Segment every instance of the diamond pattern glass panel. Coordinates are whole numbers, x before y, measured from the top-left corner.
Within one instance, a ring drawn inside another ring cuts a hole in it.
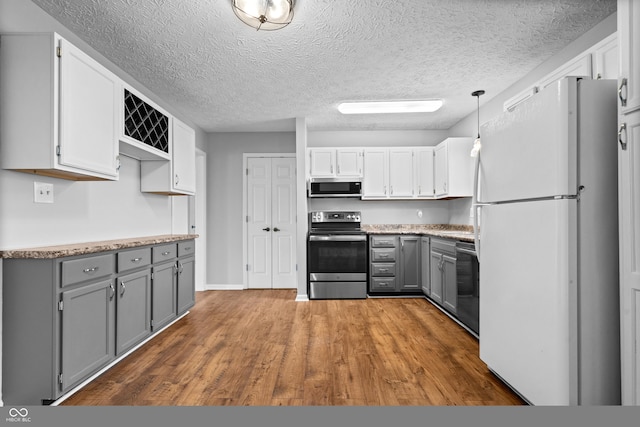
[[[125,106],[125,135],[162,151],[168,153],[168,135],[169,130],[168,125],[169,118],[139,98],[129,91],[125,89],[125,98],[124,102]]]

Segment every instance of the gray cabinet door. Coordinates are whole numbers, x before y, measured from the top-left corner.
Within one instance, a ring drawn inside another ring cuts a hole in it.
[[[442,304],[443,282],[443,275],[442,254],[439,253],[432,250],[431,253],[431,260],[430,264],[431,276],[431,288],[430,297],[435,301]]]
[[[456,262],[456,258],[447,255],[443,255],[443,294],[442,303],[445,309],[456,315],[457,307],[457,283]]]
[[[420,290],[420,255],[420,238],[417,236],[400,236],[400,260],[401,280],[399,286],[399,291],[413,291]]]
[[[119,355],[140,342],[150,335],[151,331],[150,321],[151,319],[151,270],[147,269],[117,278],[117,307],[116,348],[116,354]]]
[[[68,390],[110,362],[113,357],[115,292],[112,280],[105,280],[62,293],[62,305],[61,370],[60,382],[62,391]]]
[[[152,295],[152,322],[154,331],[162,327],[172,320],[176,317],[177,300],[176,287],[176,268],[174,263],[164,263],[153,268]]]
[[[177,309],[179,315],[192,307],[195,303],[195,257],[188,257],[183,259],[178,260],[178,271],[177,286],[178,300]]]
[[[431,288],[430,283],[431,283],[430,270],[430,237],[421,237],[421,286],[424,294],[429,296],[431,292]]]

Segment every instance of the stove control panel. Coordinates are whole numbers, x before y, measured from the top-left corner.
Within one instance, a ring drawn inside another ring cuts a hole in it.
[[[315,211],[310,213],[311,222],[314,223],[337,222],[343,223],[348,222],[358,223],[361,222],[361,213],[358,211]]]

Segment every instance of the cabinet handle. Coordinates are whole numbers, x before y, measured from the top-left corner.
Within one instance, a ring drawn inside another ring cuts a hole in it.
[[[337,168],[337,174],[340,174],[340,167],[338,163]]]
[[[125,293],[126,289],[125,284],[125,282],[121,282],[120,284],[121,286],[121,290],[120,294],[122,297]]]
[[[179,175],[177,174],[175,174],[175,185],[178,185],[179,183]]]
[[[622,78],[621,81],[618,91],[618,95],[622,107],[626,107],[627,105],[627,87],[628,81],[627,83],[627,78]],[[622,92],[624,88],[624,97],[622,93]]]
[[[111,284],[110,282],[109,286],[110,290],[110,295],[109,299],[112,300],[115,295],[115,289],[112,282]]]
[[[177,261],[177,272],[178,274],[182,274],[183,270],[183,266],[181,262],[179,261]]]
[[[116,171],[120,171],[121,167],[121,165],[120,156],[116,156],[116,161],[117,165],[116,167]]]
[[[168,251],[164,251],[166,252],[162,252],[161,256],[162,254],[162,256],[166,256],[170,254],[172,252]]]
[[[387,188],[388,187],[384,186],[384,193],[386,196],[387,192]]]
[[[393,195],[393,188],[394,187],[390,186],[390,194]]]
[[[331,163],[330,168],[330,173],[333,174],[333,166]]]
[[[380,267],[379,272],[383,272],[385,273],[389,271],[389,269],[385,268],[381,268]]]
[[[618,133],[618,141],[620,144],[622,150],[627,150],[627,138],[626,123],[622,123],[619,128]],[[624,139],[623,141],[622,135],[624,131]]]
[[[83,269],[83,272],[87,274],[93,273],[94,272],[98,270],[99,268],[98,266],[94,266],[96,267],[88,268]]]
[[[382,258],[387,258],[390,256],[387,254],[379,254],[379,257]]]
[[[141,257],[137,257],[139,258],[134,258],[130,260],[132,263],[136,263],[140,262],[143,258]]]

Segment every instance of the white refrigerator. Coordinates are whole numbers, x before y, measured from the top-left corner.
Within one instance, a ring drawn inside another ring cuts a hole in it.
[[[548,87],[515,108],[482,126],[476,201],[476,212],[480,269],[480,357],[492,371],[532,405],[607,405],[620,403],[620,363],[618,265],[616,81],[592,80],[570,77]]]

